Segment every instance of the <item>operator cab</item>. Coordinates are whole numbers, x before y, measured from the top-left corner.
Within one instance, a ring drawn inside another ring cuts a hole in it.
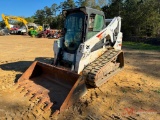
[[[64,27],[64,41],[63,43],[64,49],[66,52],[74,54],[77,50],[80,44],[84,42],[92,37],[99,32],[104,28],[105,28],[105,22],[104,13],[101,11],[86,7],[82,7],[78,8],[66,10],[63,11],[63,15],[67,18],[65,18]]]
[[[64,66],[67,68],[71,68],[73,70],[75,70],[76,61],[80,58],[77,58],[78,50],[79,47],[81,43],[83,43],[91,38],[99,32],[104,28],[105,28],[105,22],[104,13],[101,11],[94,9],[86,7],[81,7],[79,8],[71,9],[67,10],[63,10],[63,12],[62,12],[65,18],[63,33],[64,31],[63,37],[61,40],[61,46],[58,53],[57,54],[57,58],[55,62],[55,66],[56,65]],[[64,65],[68,65],[66,66]]]

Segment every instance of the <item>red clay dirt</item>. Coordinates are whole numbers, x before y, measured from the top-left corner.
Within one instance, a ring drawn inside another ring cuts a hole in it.
[[[89,88],[86,95],[82,97],[79,101],[59,115],[54,117],[50,117],[51,112],[50,108],[48,111],[43,111],[44,104],[37,105],[39,100],[29,101],[29,97],[24,97],[23,93],[21,93],[17,90],[15,88],[14,84],[27,68],[36,60],[50,64],[53,59],[53,45],[54,39],[40,38],[32,38],[28,36],[18,36],[14,35],[10,36],[0,36],[0,120],[50,120],[54,119],[63,120],[69,120],[73,119],[78,120],[138,120],[159,120],[160,118],[160,64],[160,51],[152,51],[136,50],[124,48],[125,64],[124,70],[113,77],[105,84],[98,88]]]

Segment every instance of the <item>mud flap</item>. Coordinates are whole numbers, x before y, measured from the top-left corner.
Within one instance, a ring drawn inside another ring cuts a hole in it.
[[[17,87],[20,91],[24,93],[24,96],[30,96],[30,100],[32,101],[34,99],[39,99],[39,102],[37,103],[41,104],[45,103],[44,111],[50,109],[52,110],[52,114],[54,115],[59,113],[63,111],[74,103],[82,96],[87,92],[87,87],[86,89],[85,81],[81,78],[83,77],[79,75],[70,71],[50,65],[36,61],[24,72],[24,73],[19,79],[17,83],[16,82]]]

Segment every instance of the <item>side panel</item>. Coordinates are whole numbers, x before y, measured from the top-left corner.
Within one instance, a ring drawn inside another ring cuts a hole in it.
[[[123,38],[122,32],[119,32],[117,38],[116,43],[115,41],[114,49],[117,50],[121,50],[122,44],[122,36]]]
[[[85,42],[83,43],[85,44],[81,44],[77,52],[77,56],[82,56],[80,57],[79,57],[75,60],[77,61],[76,66],[76,71],[79,73],[77,74],[81,73],[81,72],[84,68],[86,66],[90,63],[92,62],[100,56],[107,50],[106,48],[102,46],[102,48],[100,48],[92,52],[91,51],[91,50],[99,41],[104,40],[105,42],[104,38],[109,35],[112,39],[113,35],[112,36],[111,31],[107,28],[105,28],[105,29],[95,35]]]
[[[101,31],[89,39],[85,42],[83,42],[85,43],[79,46],[81,47],[79,47],[77,55],[82,56],[79,60],[75,60],[80,62],[77,62],[76,67],[79,67],[77,68],[78,74],[83,70],[85,66],[92,62],[99,57],[107,50],[106,47],[103,47],[98,49],[95,51],[91,52],[93,47],[98,43],[100,42],[98,41],[104,40],[104,46],[106,46],[105,45],[108,41],[105,40],[108,35],[110,38],[110,40],[114,46],[109,46],[112,47],[116,50],[121,50],[122,42],[122,33],[120,32],[121,26],[121,18],[119,17],[115,17],[106,28]],[[82,52],[79,52],[80,51]],[[84,55],[81,55],[82,54]]]
[[[103,54],[104,52],[103,48],[100,49],[95,51],[90,53],[90,54],[87,55],[83,54],[82,57],[79,57],[77,58],[76,65],[76,70],[78,73],[79,75],[81,73],[85,66],[86,66],[90,63],[92,62],[97,58]],[[80,52],[79,55],[80,56]],[[81,60],[78,60],[79,59]]]

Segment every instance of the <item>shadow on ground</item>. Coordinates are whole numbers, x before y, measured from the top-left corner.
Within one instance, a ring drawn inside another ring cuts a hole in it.
[[[37,59],[36,57],[34,61],[21,61],[9,63],[1,64],[0,67],[2,70],[9,71],[21,72],[21,73],[25,72],[26,69],[35,61],[43,62],[44,63],[51,64],[53,62],[53,58],[39,57]],[[18,78],[23,74],[16,74],[16,77],[15,82],[17,82]]]
[[[51,64],[53,60],[54,59],[43,57],[38,57],[37,59],[36,57],[34,61],[22,61],[21,61],[9,63],[1,64],[0,67],[2,70],[12,70],[18,72],[23,72],[35,61],[38,61],[43,62],[49,64]]]

